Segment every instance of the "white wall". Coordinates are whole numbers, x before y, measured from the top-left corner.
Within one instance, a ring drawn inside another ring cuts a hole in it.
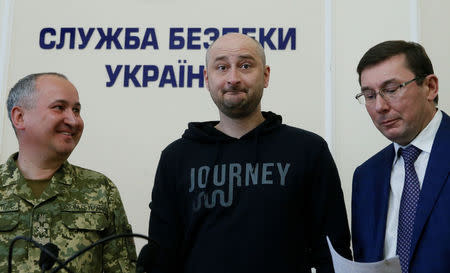
[[[354,97],[360,89],[356,67],[360,59],[369,48],[382,41],[396,39],[410,40],[410,0],[391,1],[387,0],[371,1],[342,0],[335,3],[335,56],[335,75],[336,133],[336,149],[334,155],[339,168],[346,200],[347,210],[350,211],[351,188],[352,175],[355,168],[389,143],[374,126],[364,106],[359,104]]]
[[[449,22],[450,2],[445,0],[423,0],[420,4],[420,21],[421,23],[419,28],[421,40],[422,43],[427,50],[429,56],[433,63],[434,69],[439,78],[439,107],[448,113],[450,110],[450,35],[446,34],[449,27]]]
[[[172,141],[181,136],[188,122],[217,119],[217,111],[206,90],[201,88],[160,88],[152,86],[145,88],[125,87],[119,84],[109,88],[104,85],[108,79],[104,65],[136,64],[176,65],[178,59],[186,59],[189,64],[198,66],[203,64],[205,50],[167,50],[168,31],[169,27],[267,27],[297,28],[297,50],[266,50],[268,63],[271,67],[271,80],[263,99],[263,108],[282,114],[285,123],[316,132],[326,138],[330,145],[339,169],[348,210],[350,205],[351,179],[354,168],[389,142],[375,128],[365,110],[354,98],[359,89],[355,67],[366,50],[377,43],[390,39],[418,40],[425,46],[435,66],[436,73],[440,79],[440,108],[448,112],[450,101],[448,92],[450,36],[441,34],[442,27],[449,25],[448,14],[450,6],[446,1],[382,0],[377,1],[339,0],[308,1],[304,0],[256,1],[251,2],[232,0],[219,4],[204,0],[185,1],[103,0],[85,0],[71,1],[45,0],[35,1],[17,0],[7,9],[1,9],[0,29],[11,45],[1,42],[0,56],[6,55],[0,68],[1,99],[0,128],[0,161],[4,162],[10,154],[17,150],[17,144],[4,109],[6,93],[19,78],[31,73],[49,71],[65,73],[78,89],[82,105],[82,115],[85,121],[85,130],[81,141],[69,160],[73,163],[103,172],[115,182],[119,189],[134,232],[147,234],[149,211],[148,207],[155,171],[161,150]],[[142,29],[154,27],[157,31],[160,48],[143,50],[94,49],[98,36],[83,50],[65,48],[45,50],[39,47],[39,32],[46,27],[52,27],[58,30],[62,27],[100,28],[135,27]],[[1,1],[0,8],[4,7],[12,1]],[[139,249],[143,244],[142,240],[136,240]]]
[[[360,88],[356,71],[356,67],[361,57],[369,48],[378,43],[387,40],[415,40],[424,46],[432,62],[440,83],[439,108],[448,113],[450,108],[450,100],[448,79],[450,78],[450,37],[441,34],[441,30],[450,24],[447,14],[450,10],[450,2],[437,0],[431,1],[403,0],[391,1],[387,0],[373,1],[341,0],[334,3],[334,32],[335,43],[334,48],[335,68],[335,139],[336,147],[334,156],[339,168],[346,200],[347,208],[350,212],[351,190],[351,182],[354,169],[378,151],[389,143],[374,126],[363,105],[358,104],[354,97]]]
[[[13,2],[10,0],[5,0],[0,2],[0,102],[6,101],[7,91],[6,92],[7,87],[8,71],[10,56],[10,44],[12,25],[12,18]],[[5,103],[0,103],[0,143],[2,143],[3,134],[5,126],[10,126],[4,122],[3,123],[6,113],[5,109],[6,107]],[[2,145],[0,145],[0,155],[2,152]]]

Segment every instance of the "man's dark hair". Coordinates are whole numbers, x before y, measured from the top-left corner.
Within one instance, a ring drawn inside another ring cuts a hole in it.
[[[378,64],[396,55],[405,54],[406,66],[414,73],[415,77],[426,76],[434,73],[433,67],[431,61],[426,53],[425,49],[420,44],[413,42],[409,42],[401,40],[393,40],[380,43],[374,46],[367,51],[361,59],[357,67],[358,79],[361,85],[361,74],[363,70]],[[421,78],[416,81],[418,85],[422,85],[424,78]],[[438,100],[438,95],[434,101],[437,106]]]

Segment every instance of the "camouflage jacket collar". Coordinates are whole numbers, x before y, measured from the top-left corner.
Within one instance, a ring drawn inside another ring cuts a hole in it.
[[[0,166],[0,173],[3,182],[3,186],[8,186],[13,184],[17,184],[20,180],[25,179],[17,166],[16,161],[18,157],[18,151],[9,157],[5,164]],[[68,185],[72,184],[75,171],[74,167],[66,160],[61,166],[55,173],[52,178],[52,183],[54,182]]]
[[[3,163],[0,167],[0,181],[2,181],[1,185],[2,187],[9,186],[15,184],[17,184],[20,180],[24,179],[22,175],[15,162],[16,158],[17,160],[18,153],[13,153],[8,159],[4,165]]]
[[[29,188],[25,179],[17,166],[16,161],[18,154],[17,152],[9,157],[5,164],[0,165],[0,179],[2,187],[13,186],[15,194],[28,201],[34,203],[39,200],[40,201],[47,200],[65,191],[67,187],[71,185],[74,182],[75,168],[66,160],[59,169],[54,174],[48,187],[44,191],[38,200],[34,197],[30,188]]]

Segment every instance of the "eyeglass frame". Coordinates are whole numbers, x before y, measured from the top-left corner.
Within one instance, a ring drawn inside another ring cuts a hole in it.
[[[420,79],[425,78],[429,75],[421,75],[423,76],[418,76],[408,81],[402,83],[398,85],[395,89],[389,90],[389,93],[393,94],[394,93],[401,88],[405,87],[409,84]],[[382,98],[386,100],[385,93],[387,90],[384,89],[386,88],[381,88],[377,91],[375,90],[371,90],[375,92],[375,97],[373,100],[374,103],[376,99],[377,94],[381,95]],[[360,97],[362,97],[364,96],[364,92],[362,90],[361,92],[356,95],[355,96],[355,100],[356,98],[358,102],[363,105],[367,105],[365,97],[363,102],[361,102]]]

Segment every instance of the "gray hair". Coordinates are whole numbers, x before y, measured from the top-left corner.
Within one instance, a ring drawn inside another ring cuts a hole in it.
[[[11,89],[8,96],[7,101],[7,106],[8,116],[12,124],[11,110],[16,106],[19,106],[28,109],[34,107],[35,99],[35,90],[36,92],[35,84],[37,79],[42,76],[50,75],[60,77],[67,80],[66,76],[62,74],[54,72],[47,72],[43,73],[37,73],[28,75],[18,81]]]

